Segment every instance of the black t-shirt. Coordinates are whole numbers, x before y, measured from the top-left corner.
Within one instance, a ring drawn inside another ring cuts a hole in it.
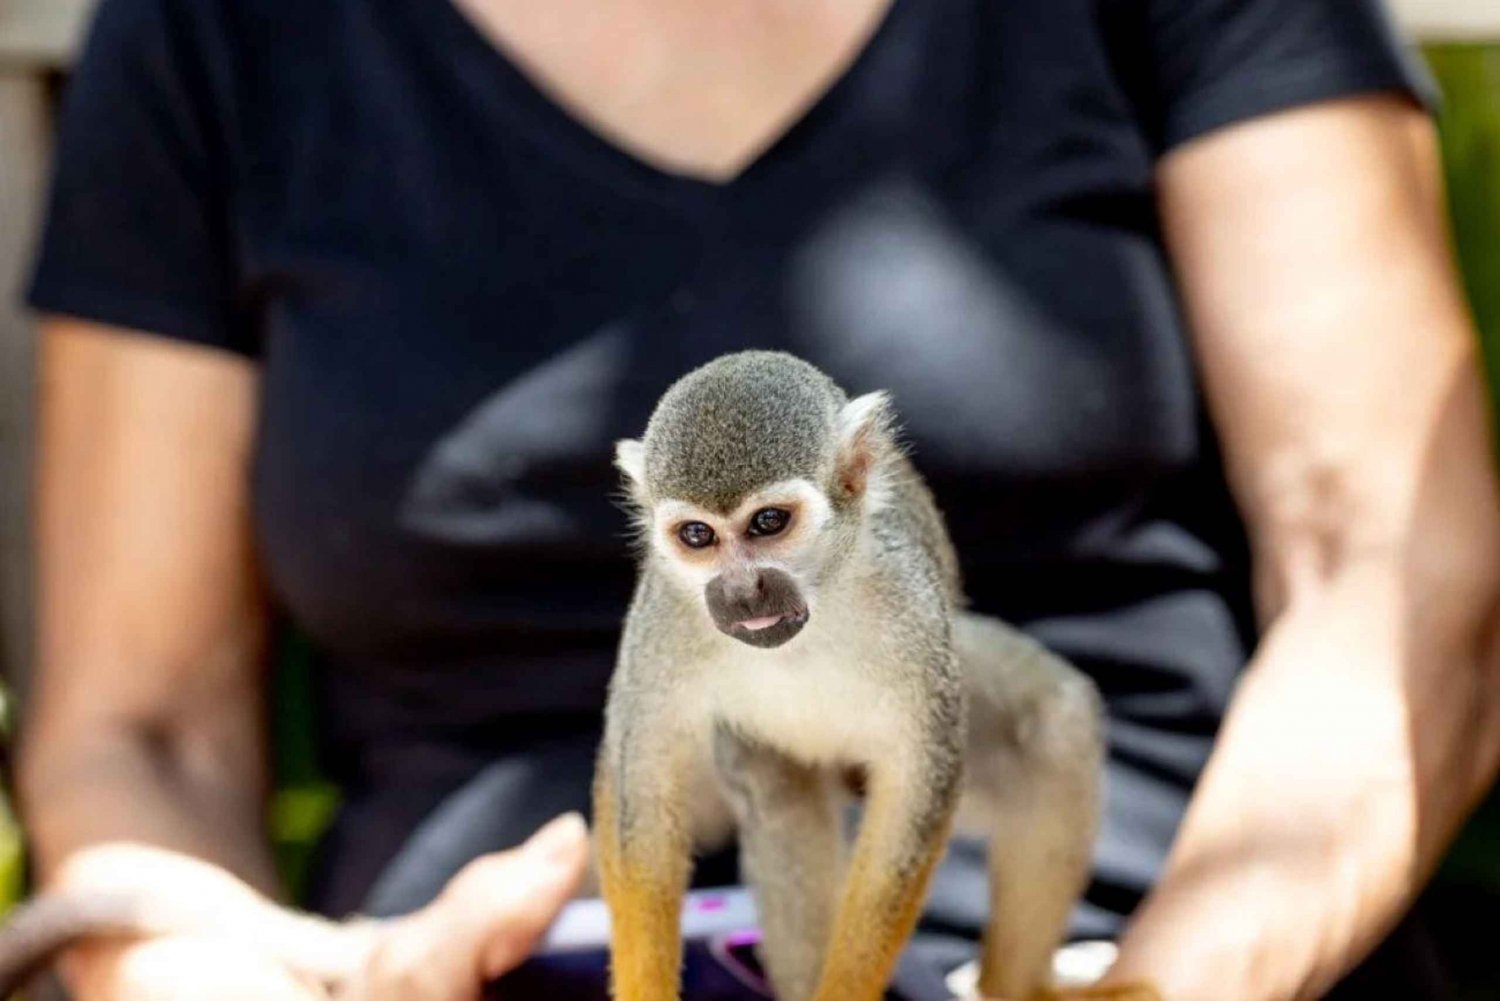
[[[327,760],[348,801],[324,858],[316,903],[335,911],[354,907],[419,817],[487,761],[517,755],[534,764],[493,836],[514,840],[556,808],[587,803],[587,762],[632,572],[610,464],[612,441],[641,431],[652,403],[676,375],[724,351],[784,347],[820,365],[851,391],[891,390],[913,451],[948,517],[975,607],[1018,623],[1094,676],[1110,707],[1108,809],[1085,929],[1106,932],[1153,880],[1253,639],[1244,542],[1208,429],[1153,204],[1153,167],[1164,151],[1233,121],[1333,96],[1421,85],[1372,0],[897,0],[865,50],[819,101],[737,179],[721,186],[656,170],[599,137],[549,99],[446,0],[105,0],[67,97],[55,190],[30,302],[36,306],[253,356],[264,377],[251,488],[260,553],[276,598],[314,647]],[[961,850],[938,878],[945,921],[971,924],[985,891]]]

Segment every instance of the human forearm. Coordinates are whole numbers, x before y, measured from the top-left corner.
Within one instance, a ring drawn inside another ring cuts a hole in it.
[[[232,736],[222,725],[180,730],[99,720],[59,724],[45,717],[27,736],[18,773],[21,803],[40,884],[51,890],[82,895],[148,892],[158,903],[177,897],[190,901],[204,913],[233,913],[258,891],[274,895],[276,878],[263,832],[258,748]],[[243,991],[222,996],[304,1001],[303,996],[273,964],[247,962],[234,948],[169,937],[141,942],[91,941],[68,952],[64,966],[73,995],[85,1001],[128,1001],[162,997],[162,989],[176,983],[203,985],[204,977],[184,977],[181,971],[195,963],[214,970],[224,983],[244,984]],[[176,867],[153,861],[159,858],[182,858]]]
[[[18,776],[22,810],[36,861],[47,880],[75,850],[102,841],[133,840],[181,850],[221,863],[262,886],[270,886],[272,869],[261,841],[265,787],[263,705],[266,615],[255,566],[245,481],[254,427],[255,372],[243,359],[71,320],[44,321],[39,347],[40,437],[37,446],[38,665],[26,710]]]
[[[1125,939],[1118,974],[1156,978],[1175,1001],[1285,998],[1317,994],[1377,941],[1431,868],[1496,763],[1494,628],[1500,525],[1488,407],[1476,364],[1476,339],[1456,280],[1442,221],[1437,146],[1430,121],[1400,95],[1370,95],[1294,109],[1217,131],[1172,152],[1158,168],[1162,216],[1229,482],[1249,530],[1264,641],[1247,672],[1158,886]]]
[[[1151,979],[1174,1001],[1317,997],[1380,939],[1425,880],[1457,826],[1494,774],[1500,720],[1487,616],[1456,616],[1434,607],[1430,594],[1412,593],[1410,574],[1387,557],[1360,558],[1283,610],[1246,676],[1159,886],[1123,941],[1118,977]]]
[[[191,747],[192,742],[165,738],[142,727],[117,724],[99,726],[61,746],[46,739],[27,749],[20,775],[23,811],[39,873],[46,882],[68,874],[64,861],[92,844],[129,841],[175,850],[221,865],[263,891],[274,891],[275,872],[264,833],[261,784],[256,766],[244,767],[242,754],[254,762],[261,752],[253,746],[236,753],[230,745]]]

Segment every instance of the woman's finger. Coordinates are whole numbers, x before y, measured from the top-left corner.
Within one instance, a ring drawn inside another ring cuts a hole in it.
[[[577,888],[585,872],[588,852],[586,827],[575,813],[548,823],[520,848],[479,858],[465,867],[430,906],[392,925],[382,937],[351,995],[363,1001],[475,1001],[485,984],[521,962]]]
[[[522,962],[577,890],[586,872],[588,856],[588,833],[582,818],[577,813],[564,815],[546,825],[516,851],[482,858],[454,879],[452,886],[453,905],[474,922],[480,933],[479,972],[482,980],[492,980]]]

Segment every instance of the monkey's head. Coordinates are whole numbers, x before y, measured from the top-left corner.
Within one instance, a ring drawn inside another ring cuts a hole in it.
[[[815,612],[819,592],[833,583],[859,541],[863,519],[880,501],[889,461],[898,454],[887,396],[875,393],[851,399],[817,368],[788,354],[753,351],[724,356],[682,377],[660,400],[642,439],[621,441],[617,448],[617,464],[624,474],[648,552],[678,585],[701,594],[705,609],[719,631],[755,647],[777,647],[796,636]]]

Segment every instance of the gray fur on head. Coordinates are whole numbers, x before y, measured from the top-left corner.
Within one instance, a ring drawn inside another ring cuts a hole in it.
[[[679,499],[725,514],[749,493],[772,482],[801,476],[821,485],[833,468],[838,443],[839,415],[849,398],[835,383],[814,366],[784,352],[748,351],[721,357],[685,375],[664,394],[648,424],[641,448],[621,443],[621,465],[655,497]]]

